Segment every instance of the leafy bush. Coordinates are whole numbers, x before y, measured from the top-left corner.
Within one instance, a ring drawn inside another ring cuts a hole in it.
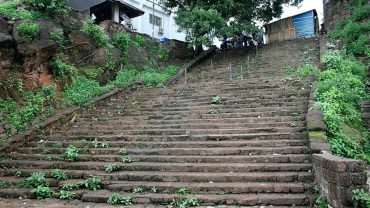
[[[21,182],[20,186],[24,188],[37,188],[39,186],[45,186],[46,184],[45,174],[43,172],[40,172],[36,173],[32,173],[32,175],[27,178],[23,181]]]
[[[322,196],[320,196],[316,199],[315,203],[318,208],[328,208],[328,204],[326,198]]]
[[[20,36],[25,42],[29,43],[33,41],[39,34],[40,30],[40,26],[38,24],[27,21],[23,22],[21,22],[17,27]]]
[[[78,152],[79,152],[77,148],[75,146],[71,145],[69,145],[68,148],[67,148],[65,153],[67,161],[73,162],[74,160],[75,162],[79,154]]]
[[[352,191],[352,197],[354,208],[366,208],[370,207],[370,194],[362,189],[356,189]]]
[[[71,9],[66,6],[66,0],[25,0],[25,2],[46,12],[48,12],[52,14],[65,14],[69,12],[70,10]]]
[[[117,194],[112,194],[114,195],[110,196],[107,202],[109,204],[113,205],[117,204],[128,205],[132,205],[133,202],[131,197],[123,198],[121,195]]]
[[[27,20],[31,20],[40,18],[47,19],[47,18],[43,13],[32,11],[26,10],[22,8],[18,8],[18,1],[12,0],[8,0],[10,1],[1,2],[0,5],[0,14],[11,18],[14,19]]]
[[[96,191],[98,188],[99,190],[101,186],[101,182],[99,178],[97,177],[92,177],[88,179],[84,182],[85,187],[88,189]]]
[[[118,71],[116,78],[116,79],[111,83],[117,87],[127,87],[135,83],[137,76],[140,73],[136,70],[130,70],[125,69]]]
[[[77,76],[72,84],[67,86],[62,92],[64,101],[66,104],[75,105],[81,105],[94,98],[112,89],[113,86],[109,85],[105,87],[101,87],[97,81],[96,80],[88,79],[82,76]]]
[[[366,67],[361,63],[352,58],[345,58],[339,54],[329,53],[324,59],[324,63],[327,70],[318,73],[318,84],[315,95],[318,102],[314,106],[324,111],[324,120],[328,127],[329,143],[334,154],[341,156],[358,159],[363,159],[370,162],[370,150],[368,147],[368,137],[361,118],[360,105],[361,100],[368,98],[365,82],[367,75]],[[365,139],[366,143],[361,143],[352,133],[347,130],[346,126],[352,127],[360,131]]]
[[[53,171],[51,175],[58,180],[68,180],[68,176],[64,171],[58,170],[54,170],[56,171]]]
[[[42,199],[51,198],[51,197],[53,194],[53,192],[50,187],[39,185],[41,186],[37,186],[37,188],[35,190],[37,198],[38,199]]]
[[[71,200],[75,198],[76,197],[76,193],[71,191],[69,191],[61,190],[60,193],[60,199],[67,200]]]
[[[57,29],[53,31],[52,30],[49,34],[51,40],[55,41],[59,48],[63,49],[66,43],[66,38],[65,40],[63,29]]]
[[[138,79],[144,84],[148,87],[153,87],[162,86],[169,80],[178,72],[179,68],[174,66],[169,66],[167,67],[162,67],[157,70],[146,68],[144,71],[139,74]]]
[[[0,181],[0,189],[7,188],[9,187],[9,185],[3,181]]]
[[[82,29],[82,31],[86,33],[91,39],[96,47],[104,47],[108,45],[108,37],[105,32],[105,30],[100,26],[93,23],[95,22],[91,21],[86,21],[83,26]]]
[[[70,65],[67,64],[64,60],[60,58],[55,58],[57,59],[54,59],[49,63],[54,75],[61,78],[67,79],[71,79],[76,76],[77,76],[77,70],[74,66]]]
[[[84,75],[89,79],[96,79],[96,78],[104,73],[104,69],[100,67],[87,67],[89,68],[84,68],[83,71]]]
[[[129,33],[117,32],[119,33],[115,33],[113,37],[113,43],[114,47],[115,47],[121,50],[122,58],[122,62],[125,63],[129,46],[132,40],[131,41],[131,37]]]
[[[114,163],[111,163],[105,166],[103,167],[105,167],[105,171],[108,173],[110,173],[114,171],[118,171],[120,167],[119,165]]]

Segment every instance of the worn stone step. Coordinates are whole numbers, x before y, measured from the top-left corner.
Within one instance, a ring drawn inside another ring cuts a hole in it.
[[[139,181],[109,182],[110,181],[106,182],[106,189],[117,192],[122,191],[128,192],[140,187],[145,191],[150,191],[151,186],[157,187],[159,192],[167,190],[171,193],[176,193],[180,189],[187,189],[191,193],[206,193],[210,194],[231,193],[235,194],[256,193],[303,193],[312,189],[312,185],[311,184],[295,182],[285,182],[281,183],[273,182],[247,182],[243,183],[237,182],[215,182],[211,181],[207,182],[163,182],[149,182],[147,181],[143,182]]]
[[[248,206],[263,205],[286,205],[290,206],[297,205],[309,205],[310,201],[310,195],[306,194],[276,194],[272,193],[270,194],[260,193],[258,194],[225,194],[227,195],[214,194],[192,195],[191,197],[198,200],[202,204],[213,205],[213,204],[236,205]],[[181,197],[181,196],[173,194],[152,194],[149,193],[145,194],[129,195],[133,197],[133,201],[136,203],[169,204],[175,199]],[[83,195],[81,199],[86,202],[105,203],[109,197],[114,193],[109,191],[103,190],[105,191],[97,191],[93,192],[91,191]]]
[[[303,146],[307,144],[308,140],[303,139],[297,140],[287,140],[282,139],[280,140],[271,140],[267,141],[263,140],[254,140],[250,141],[246,140],[239,140],[231,141],[233,140],[223,141],[177,141],[155,142],[125,141],[121,142],[121,141],[108,142],[104,141],[98,141],[108,144],[109,147],[132,149],[143,148],[187,148],[200,147],[204,148],[209,147],[275,147],[298,146]],[[65,148],[72,145],[78,148],[88,147],[89,148],[94,148],[93,142],[85,140],[77,141],[63,141],[61,142],[45,141],[41,139],[41,140],[33,142],[29,142],[26,147],[33,147],[42,149],[49,148],[53,148],[57,149],[61,148]],[[59,147],[54,147],[57,145]]]
[[[184,166],[184,163],[158,163],[142,162],[124,163],[116,163],[122,168],[119,170],[132,171],[155,171],[186,172],[241,172],[282,171],[312,171],[312,164],[298,163],[226,163],[186,163]],[[0,167],[5,168],[42,168],[51,169],[88,170],[104,170],[106,163],[104,162],[71,162],[49,161],[39,161],[17,160],[7,160],[3,161],[0,161]]]

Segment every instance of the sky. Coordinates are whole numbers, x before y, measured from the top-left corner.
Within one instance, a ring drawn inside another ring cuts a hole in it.
[[[284,8],[284,12],[281,17],[282,18],[277,18],[280,19],[291,16],[308,11],[313,9],[317,9],[316,10],[318,14],[320,24],[322,23],[323,17],[323,0],[303,0],[303,1],[300,6],[301,7],[291,7],[285,6]],[[275,20],[277,20],[276,18]]]

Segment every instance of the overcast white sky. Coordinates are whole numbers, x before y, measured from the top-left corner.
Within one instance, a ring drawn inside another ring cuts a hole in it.
[[[321,25],[323,18],[323,0],[304,0],[301,4],[301,6],[297,8],[298,7],[284,7],[284,11],[283,15],[279,19],[291,16],[307,11],[314,9],[317,11],[320,23]]]

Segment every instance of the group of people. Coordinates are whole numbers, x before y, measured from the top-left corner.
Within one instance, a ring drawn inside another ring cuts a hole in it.
[[[232,48],[237,48],[253,46],[263,44],[264,42],[264,30],[262,26],[260,30],[257,34],[253,35],[252,34],[252,33],[247,32],[243,32],[233,37],[229,38],[227,36],[223,36],[221,47],[222,50],[226,50]]]

